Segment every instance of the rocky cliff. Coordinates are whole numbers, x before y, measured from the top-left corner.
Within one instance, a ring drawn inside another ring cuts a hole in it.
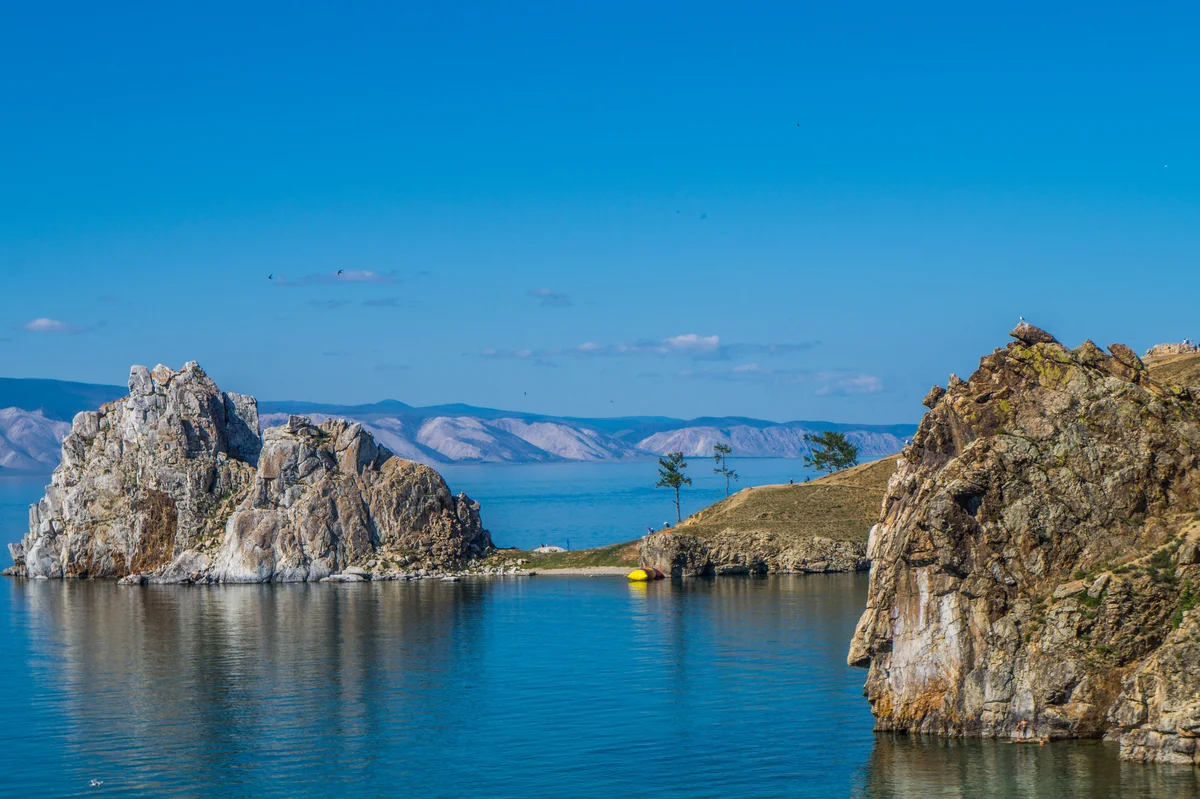
[[[1120,740],[1127,758],[1192,761],[1200,725],[1200,670],[1195,667],[1196,620],[1189,614],[1200,579],[1200,526],[1193,520],[1200,503],[1200,391],[1156,381],[1130,348],[1114,343],[1106,354],[1089,340],[1072,351],[1038,328],[1023,324],[1011,333],[1015,341],[987,356],[967,382],[952,376],[947,389],[935,387],[924,402],[930,408],[889,485],[879,524],[873,529],[867,552],[872,561],[868,604],[852,640],[849,662],[869,667],[865,690],[880,729],[968,736],[1026,738],[1106,735]]]
[[[453,497],[438,474],[427,467],[395,457],[356,424],[330,419],[317,426],[300,416],[259,436],[257,405],[253,398],[221,391],[194,361],[177,373],[163,366],[131,369],[128,397],[76,416],[62,447],[62,459],[41,502],[30,509],[30,533],[11,548],[15,573],[31,577],[125,577],[133,574],[164,582],[250,582],[318,580],[350,570],[356,575],[392,575],[408,568],[454,569],[491,549],[490,538],[480,523],[479,506],[464,495]]]

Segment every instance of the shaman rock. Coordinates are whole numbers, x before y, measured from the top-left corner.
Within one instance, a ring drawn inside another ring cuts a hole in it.
[[[330,419],[318,427],[304,421],[258,435],[257,403],[252,397],[222,392],[194,361],[177,373],[164,366],[131,368],[128,396],[92,412],[78,413],[62,446],[62,459],[42,500],[30,510],[30,533],[9,548],[15,562],[11,573],[34,577],[123,577],[142,574],[149,581],[184,582],[318,579],[352,565],[395,569],[414,562],[437,568],[453,568],[491,548],[490,539],[480,522],[478,505],[464,496],[452,497],[442,478],[429,468],[394,457],[356,424]]]

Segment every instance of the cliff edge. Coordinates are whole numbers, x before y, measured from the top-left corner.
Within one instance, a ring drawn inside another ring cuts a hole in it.
[[[62,459],[41,502],[31,507],[29,534],[9,548],[15,564],[7,573],[32,577],[121,577],[162,582],[252,582],[320,580],[352,568],[356,575],[393,575],[408,568],[457,569],[492,547],[479,518],[479,506],[464,495],[454,496],[433,469],[393,456],[358,425],[334,419],[315,426],[303,417],[292,417],[286,426],[267,429],[260,438],[257,404],[254,398],[221,391],[194,361],[178,372],[161,365],[151,371],[136,365],[130,372],[128,397],[76,416],[62,447]]]
[[[1116,343],[1105,352],[1089,341],[1071,350],[1037,327],[1023,323],[1011,333],[1015,341],[983,358],[978,369],[966,382],[952,375],[946,390],[936,386],[924,400],[929,409],[889,484],[879,524],[872,530],[867,552],[872,561],[868,605],[853,635],[848,661],[869,668],[865,689],[879,728],[958,736],[1027,738],[1105,735],[1120,740],[1122,757],[1145,760],[1200,762],[1195,745],[1200,728],[1200,671],[1188,657],[1196,651],[1197,622],[1190,611],[1200,582],[1200,390],[1156,380],[1130,348]]]

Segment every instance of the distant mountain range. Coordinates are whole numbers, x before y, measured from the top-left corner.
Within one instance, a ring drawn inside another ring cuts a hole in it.
[[[297,401],[259,402],[260,420],[263,427],[282,424],[290,414],[305,415],[318,422],[332,416],[360,421],[380,442],[398,455],[432,465],[461,462],[512,462],[598,461],[645,458],[676,451],[695,457],[711,455],[713,443],[726,443],[741,457],[800,457],[810,452],[804,434],[829,430],[844,432],[866,459],[895,453],[915,431],[916,425],[862,425],[809,421],[774,422],[742,417],[707,417],[685,420],[663,417],[577,418],[548,416],[455,404],[415,407],[393,399],[369,405],[334,405]],[[0,467],[27,472],[48,472],[58,463],[60,443],[74,415],[127,395],[126,387],[39,380],[0,378]]]

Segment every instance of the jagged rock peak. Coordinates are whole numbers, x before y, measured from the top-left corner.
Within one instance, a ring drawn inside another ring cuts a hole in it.
[[[486,552],[492,543],[479,518],[479,506],[464,495],[454,498],[439,475],[427,467],[395,457],[358,424],[332,419],[315,426],[306,417],[292,417],[284,428],[268,428],[261,437],[255,398],[221,391],[194,361],[177,372],[159,364],[152,371],[137,365],[130,370],[129,395],[94,412],[78,413],[62,446],[62,459],[42,500],[30,510],[30,533],[10,547],[15,573],[33,577],[122,577],[145,574],[150,581],[174,582],[316,580],[352,566],[394,571],[412,563],[450,569]]]
[[[1152,760],[1195,755],[1200,713],[1200,669],[1178,669],[1172,657],[1152,657],[1166,641],[1187,652],[1181,630],[1172,633],[1188,585],[1200,586],[1200,523],[1192,521],[1200,500],[1200,395],[1159,384],[1118,344],[1106,354],[1089,341],[1072,351],[1035,327],[1013,330],[1015,341],[983,358],[977,372],[935,397],[891,480],[867,553],[872,562],[868,604],[851,643],[849,662],[869,667],[866,689],[879,729],[986,737],[1095,736],[1106,734],[1122,739],[1124,756]]]
[[[1048,344],[1057,343],[1056,339],[1050,334],[1044,330],[1021,320],[1017,326],[1009,333],[1009,336],[1027,344],[1046,343]]]

